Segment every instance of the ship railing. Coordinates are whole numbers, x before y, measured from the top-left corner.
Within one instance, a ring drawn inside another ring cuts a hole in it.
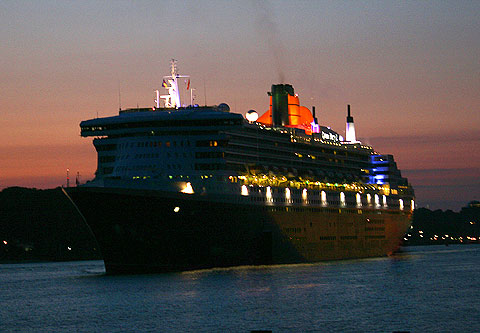
[[[312,181],[301,179],[289,179],[283,176],[277,177],[264,174],[265,175],[245,175],[237,177],[241,184],[241,185],[266,187],[270,186],[277,187],[317,190],[328,190],[338,192],[346,191],[347,192],[354,192],[365,193],[369,192],[373,193],[377,193],[381,195],[390,195],[391,191],[389,185],[365,184],[356,182],[348,183],[332,183],[328,182]]]

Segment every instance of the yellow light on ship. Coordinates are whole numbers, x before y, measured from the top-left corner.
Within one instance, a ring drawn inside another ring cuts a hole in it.
[[[378,207],[380,206],[380,203],[378,194],[375,194],[374,199],[375,197],[374,201],[375,199],[375,206]]]
[[[362,205],[361,201],[361,197],[360,193],[357,193],[356,195],[356,199],[357,207],[361,207]]]
[[[181,190],[182,193],[189,194],[194,194],[194,191],[192,186],[190,182],[187,182],[183,190]]]
[[[345,207],[344,206],[346,205],[345,196],[344,192],[340,192],[340,202],[341,206]]]
[[[403,210],[404,208],[404,204],[403,199],[399,199],[399,206],[400,210]]]
[[[326,193],[325,191],[321,191],[321,202],[322,206],[326,206],[327,204],[327,200]]]
[[[307,199],[307,189],[303,189],[302,193],[302,197],[303,201],[305,201],[306,203]]]
[[[244,196],[248,196],[248,189],[246,185],[242,185],[241,190],[241,195]]]
[[[371,205],[371,194],[368,193],[367,196],[367,201],[368,205]]]

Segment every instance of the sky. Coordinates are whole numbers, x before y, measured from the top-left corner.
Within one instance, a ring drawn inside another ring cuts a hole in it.
[[[383,154],[393,154],[399,167],[415,189],[418,207],[458,210],[472,200],[480,200],[480,1],[216,1],[18,1],[0,0],[0,189],[12,186],[52,188],[66,184],[66,169],[70,170],[71,179],[78,172],[82,181],[93,178],[96,166],[96,154],[90,138],[80,138],[79,122],[86,119],[117,115],[119,108],[154,106],[154,90],[161,88],[162,77],[169,74],[170,59],[177,58],[179,74],[191,75],[191,87],[196,89],[196,103],[209,105],[227,102],[233,112],[245,114],[251,108],[263,114],[269,104],[267,93],[274,83],[288,83],[293,85],[302,105],[309,107],[315,105],[318,121],[344,135],[347,103],[351,106],[358,138]]]

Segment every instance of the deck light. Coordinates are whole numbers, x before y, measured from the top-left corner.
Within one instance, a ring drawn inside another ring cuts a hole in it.
[[[187,182],[183,190],[181,190],[182,193],[189,194],[194,194],[194,191],[192,186],[190,182]]]

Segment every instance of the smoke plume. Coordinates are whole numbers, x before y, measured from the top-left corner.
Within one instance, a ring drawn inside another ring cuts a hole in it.
[[[283,58],[285,49],[282,44],[280,37],[279,29],[273,19],[273,13],[274,6],[267,1],[252,1],[256,15],[256,28],[259,36],[263,37],[271,55],[277,72],[279,83],[285,83],[285,76],[283,70],[285,63]]]

